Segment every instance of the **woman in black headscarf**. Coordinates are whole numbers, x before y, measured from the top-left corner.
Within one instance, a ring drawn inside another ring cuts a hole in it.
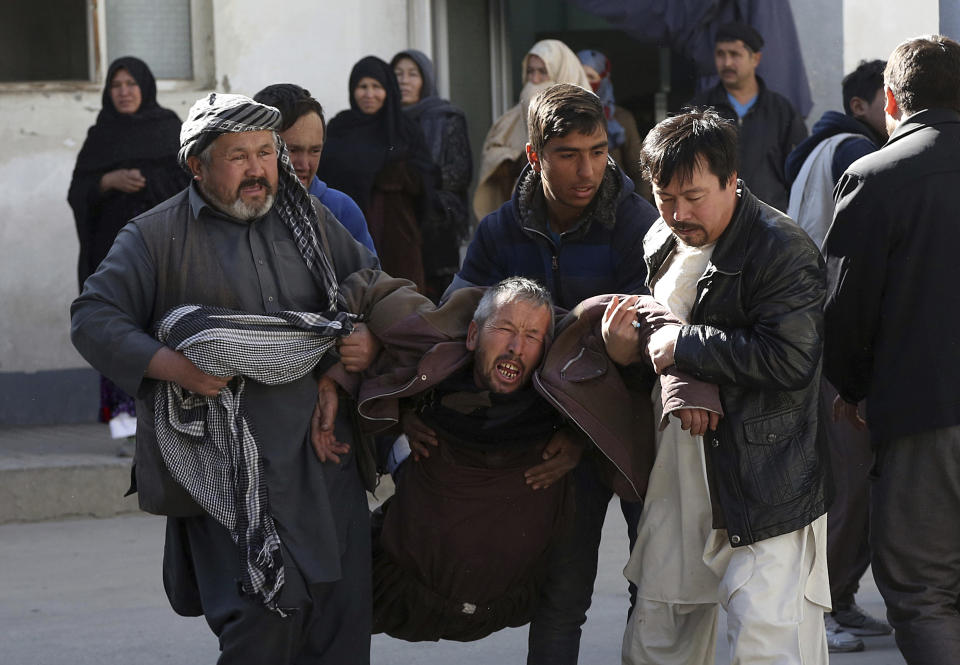
[[[349,79],[350,109],[342,112],[330,121],[317,176],[330,186],[346,193],[359,205],[365,216],[384,271],[394,276],[411,279],[423,293],[424,281],[420,224],[437,176],[420,127],[403,113],[397,81],[389,64],[378,58],[368,55],[354,66]]]
[[[176,159],[179,143],[180,120],[175,113],[157,105],[155,78],[146,64],[135,57],[122,57],[110,64],[102,97],[102,108],[79,153],[68,195],[68,201],[74,213],[80,245],[78,272],[80,287],[105,256],[118,232],[129,220],[182,190],[189,182],[188,176],[179,166]]]
[[[86,278],[94,272],[109,250],[118,232],[128,221],[182,190],[189,182],[189,177],[176,163],[181,122],[177,115],[157,104],[155,78],[146,64],[133,56],[116,59],[109,67],[102,97],[102,107],[95,124],[90,128],[77,159],[68,195],[68,201],[74,214],[79,241],[78,281],[81,289]],[[133,414],[133,400],[104,378],[101,385],[101,420],[108,421],[119,413]]]
[[[432,61],[423,53],[413,48],[394,55],[390,65],[398,79],[404,112],[422,127],[433,161],[439,168],[440,182],[432,197],[422,227],[426,295],[436,301],[441,297],[459,268],[460,244],[468,237],[470,217],[467,198],[467,192],[472,175],[472,159],[465,115],[461,109],[438,96]]]

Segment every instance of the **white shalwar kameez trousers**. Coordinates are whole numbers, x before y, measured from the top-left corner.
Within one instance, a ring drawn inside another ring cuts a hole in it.
[[[638,586],[637,601],[624,634],[622,657],[624,665],[713,665],[716,651],[718,603],[727,611],[726,647],[731,665],[828,665],[823,613],[831,608],[826,559],[826,515],[799,530],[733,549],[725,529],[713,530],[703,439],[682,430],[678,419],[671,419],[665,430],[657,434],[657,456],[651,475],[635,547],[623,574]],[[653,296],[687,322],[696,297],[696,286],[712,254],[713,246],[689,247],[679,243],[653,284]],[[655,412],[659,411],[659,384],[653,391]]]

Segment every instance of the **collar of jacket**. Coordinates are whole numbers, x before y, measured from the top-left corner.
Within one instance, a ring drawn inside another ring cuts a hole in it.
[[[707,269],[733,275],[741,272],[745,262],[750,228],[760,211],[758,200],[744,184],[742,180],[737,180],[739,200],[730,223],[718,239]],[[644,254],[648,269],[646,286],[650,287],[653,279],[677,243],[676,238],[661,216],[644,238]]]
[[[616,222],[616,208],[624,188],[620,169],[609,156],[606,170],[597,193],[573,228],[560,236],[566,241],[574,241],[582,239],[589,231],[594,222],[612,230]],[[541,175],[528,164],[520,174],[514,199],[514,209],[521,226],[525,231],[536,233],[550,239],[547,223],[547,212],[545,199],[543,193]]]
[[[960,112],[946,108],[929,108],[917,112],[903,120],[889,138],[886,145],[890,145],[903,138],[923,128],[946,123],[960,123]]]
[[[736,115],[727,95],[727,90],[723,85],[722,81],[718,81],[710,90],[707,99],[708,104],[717,107],[724,106],[732,112]],[[758,89],[755,102],[748,112],[748,114],[761,103],[767,92],[767,87],[761,76],[756,76]]]

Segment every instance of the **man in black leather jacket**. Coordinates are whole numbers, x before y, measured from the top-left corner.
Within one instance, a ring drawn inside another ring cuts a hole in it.
[[[670,117],[654,128],[644,142],[641,164],[651,183],[661,216],[644,239],[651,293],[687,323],[658,331],[650,340],[650,353],[658,372],[671,365],[719,387],[725,416],[682,424],[698,437],[681,436],[676,423],[662,433],[637,542],[625,574],[638,584],[638,600],[624,639],[624,662],[662,663],[701,662],[715,649],[717,602],[727,610],[731,662],[759,662],[776,653],[791,663],[827,663],[822,611],[831,605],[826,573],[825,513],[832,495],[828,456],[817,438],[817,409],[825,288],[824,263],[814,243],[787,216],[758,200],[737,178],[736,128],[711,110]],[[630,334],[627,325],[605,330],[608,341]]]

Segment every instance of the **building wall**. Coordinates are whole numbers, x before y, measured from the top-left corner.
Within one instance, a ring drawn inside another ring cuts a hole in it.
[[[350,3],[350,11],[346,11],[342,0],[299,0],[276,5],[291,10],[281,14],[254,0],[219,0],[214,8],[216,79],[219,90],[252,95],[270,83],[293,82],[308,88],[323,105],[328,117],[348,107],[348,77],[353,64],[365,55],[375,55],[388,61],[396,52],[408,47],[408,0],[357,0]],[[268,22],[263,19],[265,11],[270,13]]]
[[[100,107],[102,82],[11,90],[0,84],[0,205],[0,424],[92,420],[98,400],[96,377],[69,343],[69,304],[76,295],[77,240],[66,195],[77,152]],[[347,80],[354,61],[370,53],[388,60],[395,52],[412,45],[430,53],[429,0],[355,0],[347,9],[342,0],[286,0],[283,14],[252,0],[212,0],[211,24],[200,39],[214,63],[212,79],[217,90],[252,94],[271,82],[296,82],[308,88],[323,104],[329,117],[348,106]],[[886,58],[898,42],[913,35],[941,31],[958,38],[960,13],[954,0],[916,0],[908,5],[888,0],[790,0],[816,105],[807,119],[810,125],[827,109],[840,109],[840,79],[863,58]],[[459,0],[444,0],[450,23],[450,58],[481,58],[487,67],[492,55],[483,49],[490,26],[482,21],[485,0],[471,0],[467,13]],[[468,112],[476,149],[491,120],[488,94],[480,90],[491,81],[472,65],[453,64],[448,72],[470,80],[450,80],[450,96]],[[184,117],[191,103],[209,89],[209,84],[191,85],[161,82],[160,103]]]
[[[848,72],[855,69],[860,60],[886,59],[897,45],[906,39],[920,35],[939,32],[940,0],[913,0],[907,3],[871,0],[845,0],[843,6],[844,43],[843,56],[843,71]]]
[[[101,106],[102,81],[12,90],[0,86],[0,174],[0,336],[0,424],[92,420],[98,400],[96,377],[69,342],[69,304],[77,295],[76,266],[78,247],[73,219],[66,197],[77,153]],[[408,7],[419,7],[419,0],[355,0],[345,12],[342,0],[289,0],[279,5],[288,13],[279,15],[272,6],[250,0],[213,0],[212,33],[203,37],[214,53],[216,89],[252,95],[268,83],[295,82],[305,86],[323,103],[329,117],[348,106],[347,84],[352,63],[369,53],[387,59],[408,45]],[[184,118],[191,103],[206,92],[207,86],[162,83],[158,101]],[[429,44],[417,45],[429,52]]]
[[[834,0],[790,0],[791,7],[800,42],[802,55],[811,90],[814,105],[806,118],[806,123],[809,128],[828,110],[842,109],[841,83],[843,75],[843,35],[842,4]]]
[[[950,37],[955,40],[960,40],[960,3],[955,0],[939,0],[940,10],[940,33]]]

